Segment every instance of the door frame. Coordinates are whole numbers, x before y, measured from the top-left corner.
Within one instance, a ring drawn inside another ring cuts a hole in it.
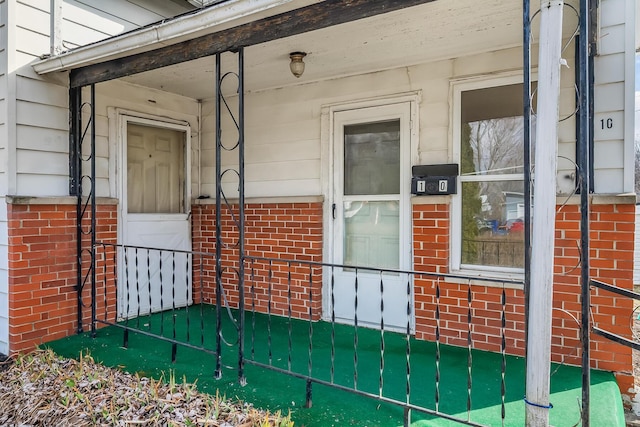
[[[323,259],[332,264],[336,250],[336,243],[334,239],[337,225],[333,219],[333,211],[332,207],[335,202],[336,168],[334,161],[336,142],[334,136],[335,114],[354,110],[388,106],[396,104],[406,104],[409,109],[409,152],[405,161],[406,165],[401,165],[402,176],[401,187],[401,208],[405,213],[405,218],[401,218],[400,231],[404,240],[410,244],[406,245],[408,251],[404,255],[405,265],[400,265],[401,269],[411,269],[413,265],[412,205],[410,192],[411,166],[419,162],[418,146],[419,118],[418,109],[421,99],[421,92],[418,91],[323,106],[321,112],[321,177],[323,196],[325,201],[323,209]],[[324,268],[322,283],[322,318],[326,321],[331,321],[330,276]],[[412,310],[411,326],[412,332],[415,327],[415,310]],[[410,298],[412,306],[414,305],[413,284]]]
[[[117,150],[118,155],[117,168],[117,192],[119,201],[118,218],[118,224],[123,225],[118,227],[117,240],[120,244],[125,241],[125,229],[124,225],[128,215],[126,183],[125,177],[127,165],[127,127],[129,123],[156,127],[185,132],[184,156],[185,170],[184,207],[184,212],[181,214],[156,214],[159,221],[168,218],[168,216],[175,218],[176,215],[183,215],[185,220],[189,220],[191,205],[191,128],[188,122],[168,119],[167,118],[121,110],[117,109],[117,129],[118,133],[117,142],[118,145]],[[193,237],[189,235],[190,241]]]

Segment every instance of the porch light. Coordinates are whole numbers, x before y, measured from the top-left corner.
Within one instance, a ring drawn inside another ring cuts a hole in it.
[[[291,62],[290,63],[290,69],[293,75],[298,78],[302,75],[305,69],[305,64],[303,59],[307,54],[304,52],[291,52],[290,55]]]

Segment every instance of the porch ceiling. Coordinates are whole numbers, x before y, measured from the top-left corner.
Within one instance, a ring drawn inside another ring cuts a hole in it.
[[[479,7],[477,0],[438,0],[409,8],[301,34],[245,48],[245,87],[249,92],[373,71],[393,68],[522,45],[522,5],[519,1],[484,0]],[[214,96],[214,83],[215,57],[207,57],[133,75],[122,79],[131,83],[158,89],[197,99],[206,99]],[[299,79],[294,78],[289,70],[289,54],[293,51],[307,51],[305,74]]]

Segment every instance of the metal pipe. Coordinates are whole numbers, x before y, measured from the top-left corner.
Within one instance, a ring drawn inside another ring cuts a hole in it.
[[[82,190],[81,185],[80,138],[82,125],[81,120],[81,113],[82,97],[81,88],[73,88],[69,90],[70,101],[70,142],[69,146],[70,154],[70,175],[69,190],[70,194],[76,196],[76,247],[77,269],[76,273],[77,311],[77,334],[83,333],[82,284],[83,279],[82,274]]]
[[[353,388],[354,387],[339,384],[334,382],[317,378],[309,378],[304,374],[299,373],[275,366],[253,360],[247,360],[248,364],[304,380],[309,380],[315,383],[335,389],[361,396],[367,397],[382,402],[398,406],[404,408],[404,425],[408,426],[411,424],[410,419],[410,412],[414,410],[418,412],[434,416],[446,420],[453,421],[458,424],[479,427],[486,427],[486,424],[479,424],[478,422],[470,421],[460,418],[455,415],[450,415],[444,412],[440,412],[424,407],[404,401]]]
[[[529,297],[531,274],[530,264],[531,262],[531,33],[530,0],[523,0],[523,115],[524,119],[523,130],[524,162],[523,160],[524,176],[524,263],[524,293],[525,327],[525,343],[527,342],[528,330],[529,308]],[[525,346],[525,360],[526,358],[526,344]]]
[[[63,23],[63,0],[50,0],[50,55],[53,56],[61,53],[64,48],[63,45],[62,29]]]
[[[578,88],[581,95],[580,100],[578,120],[579,120],[578,162],[580,180],[581,240],[581,333],[582,351],[582,427],[589,427],[590,397],[590,318],[589,255],[589,221],[590,203],[589,199],[590,179],[590,155],[589,151],[591,127],[589,122],[593,119],[589,116],[591,101],[589,59],[590,54],[589,49],[590,34],[589,17],[590,19],[589,0],[580,0],[578,64],[579,74]]]
[[[244,170],[244,48],[239,48],[238,53],[238,125],[239,137],[238,146],[239,202],[238,213],[239,217],[238,221],[239,255],[239,342],[238,378],[241,385],[246,385],[246,379],[244,375],[244,342],[245,320],[245,296],[244,290],[245,268],[244,262],[245,252],[245,216],[244,209],[245,205],[244,178],[245,171]]]
[[[312,266],[309,266],[308,299],[309,308],[308,309],[309,322],[308,329],[308,336],[309,340],[308,351],[308,359],[307,363],[308,373],[309,377],[311,377],[313,372],[313,270]],[[312,386],[310,382],[307,383],[306,406],[307,408],[311,408],[312,404],[311,395],[312,391],[311,388]],[[380,389],[381,393],[382,395],[382,389]]]
[[[96,242],[96,156],[96,141],[95,84],[90,85],[90,105],[91,109],[90,118],[91,123],[90,158],[90,164],[91,172],[90,180],[91,190],[90,194],[91,206],[91,243],[90,256],[91,263],[90,267],[91,271],[91,335],[94,339],[96,335],[96,252],[95,248]]]
[[[221,195],[222,197],[221,182],[221,112],[221,55],[219,52],[216,56],[216,71],[215,69],[216,87],[215,118],[216,134],[216,147],[215,151],[216,175],[216,257],[215,265],[216,271],[216,361],[215,378],[219,380],[222,376],[221,349],[222,331],[222,283],[221,260],[222,254],[221,221]]]

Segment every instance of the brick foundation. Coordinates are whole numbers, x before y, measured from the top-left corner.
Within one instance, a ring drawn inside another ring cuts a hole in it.
[[[578,206],[570,205],[562,208],[556,217],[555,267],[552,336],[552,361],[580,366],[581,358],[578,320],[581,314],[579,253],[580,235],[580,214]],[[469,287],[472,293],[472,335],[474,348],[499,352],[501,332],[501,288],[440,280],[441,342],[453,345],[466,345],[468,304],[467,300]],[[630,204],[610,205],[591,205],[590,225],[591,277],[625,289],[632,289],[635,206]],[[443,273],[448,272],[449,240],[449,205],[417,205],[413,207],[414,266],[415,270]],[[632,319],[633,305],[632,300],[594,289],[591,294],[593,321],[597,326],[631,339],[630,323]],[[592,367],[615,372],[622,393],[633,393],[632,350],[592,334],[591,349]],[[506,349],[508,353],[523,356],[525,351],[524,330],[524,291],[517,289],[506,289]],[[436,280],[415,280],[416,337],[433,341],[435,337],[435,292]]]
[[[322,262],[322,203],[262,203],[245,205],[245,252],[248,256],[303,261]],[[314,320],[320,320],[322,303],[322,283],[321,268],[305,265],[255,260],[246,264],[245,283],[246,308],[267,313],[267,294],[271,292],[271,314],[287,316],[290,308],[292,317],[308,319],[310,314]],[[228,208],[223,206],[221,228],[224,244],[222,261],[223,281],[227,300],[231,306],[238,307],[238,290],[234,276],[238,267],[238,247],[233,247],[238,238],[237,227]],[[193,250],[215,254],[215,205],[194,205],[192,209],[193,221]],[[208,258],[204,260],[203,276],[204,300],[210,303],[215,302],[215,259]],[[232,205],[236,219],[238,206]],[[291,308],[289,304],[289,292],[291,292]],[[290,278],[292,285],[290,290],[288,285]]]
[[[75,205],[10,204],[8,208],[9,226],[9,282],[10,350],[14,352],[30,350],[36,345],[72,334],[77,331]],[[468,291],[472,294],[472,345],[480,350],[501,351],[501,335],[502,287],[418,278],[414,282],[416,337],[432,341],[435,337],[435,286],[440,286],[441,339],[445,344],[467,346]],[[248,256],[317,262],[322,261],[323,228],[322,223],[322,202],[299,203],[259,203],[247,205],[245,209],[245,249]],[[579,208],[568,204],[557,213],[555,259],[554,314],[552,334],[552,361],[580,365],[579,327],[575,321],[580,318]],[[266,312],[269,292],[271,296],[271,313],[299,318],[319,320],[322,314],[322,271],[320,267],[254,260],[246,265],[246,308]],[[591,208],[591,277],[617,286],[632,290],[635,206],[631,204],[594,204]],[[449,273],[450,213],[448,204],[413,205],[413,257],[415,270],[438,273]],[[192,209],[193,249],[208,255],[194,258],[194,301],[215,302],[215,205],[194,205]],[[631,300],[592,289],[592,314],[596,326],[630,338],[633,308]],[[592,367],[615,372],[623,393],[631,393],[633,389],[631,350],[592,334]],[[228,208],[223,208],[221,228],[227,247],[223,248],[222,273],[228,302],[237,308],[238,294],[236,274],[238,267],[237,229]],[[521,289],[510,287],[504,290],[506,301],[506,349],[509,354],[522,356],[525,350],[524,331],[524,295]],[[98,206],[98,241],[116,242],[117,213],[115,204]],[[97,269],[100,298],[107,298],[111,318],[115,313],[115,295],[111,291],[105,296],[100,284],[103,271],[100,263]],[[90,311],[85,309],[83,324],[88,327]],[[88,304],[88,289],[83,296]]]
[[[9,320],[9,344],[11,353],[33,350],[34,346],[70,335],[77,331],[77,294],[75,286],[77,281],[76,238],[76,206],[71,204],[8,204],[8,214]],[[97,206],[98,240],[115,242],[117,217],[115,205]],[[88,327],[90,320],[90,312],[87,308],[84,313],[84,324]],[[89,289],[85,289],[83,297],[88,304]]]

